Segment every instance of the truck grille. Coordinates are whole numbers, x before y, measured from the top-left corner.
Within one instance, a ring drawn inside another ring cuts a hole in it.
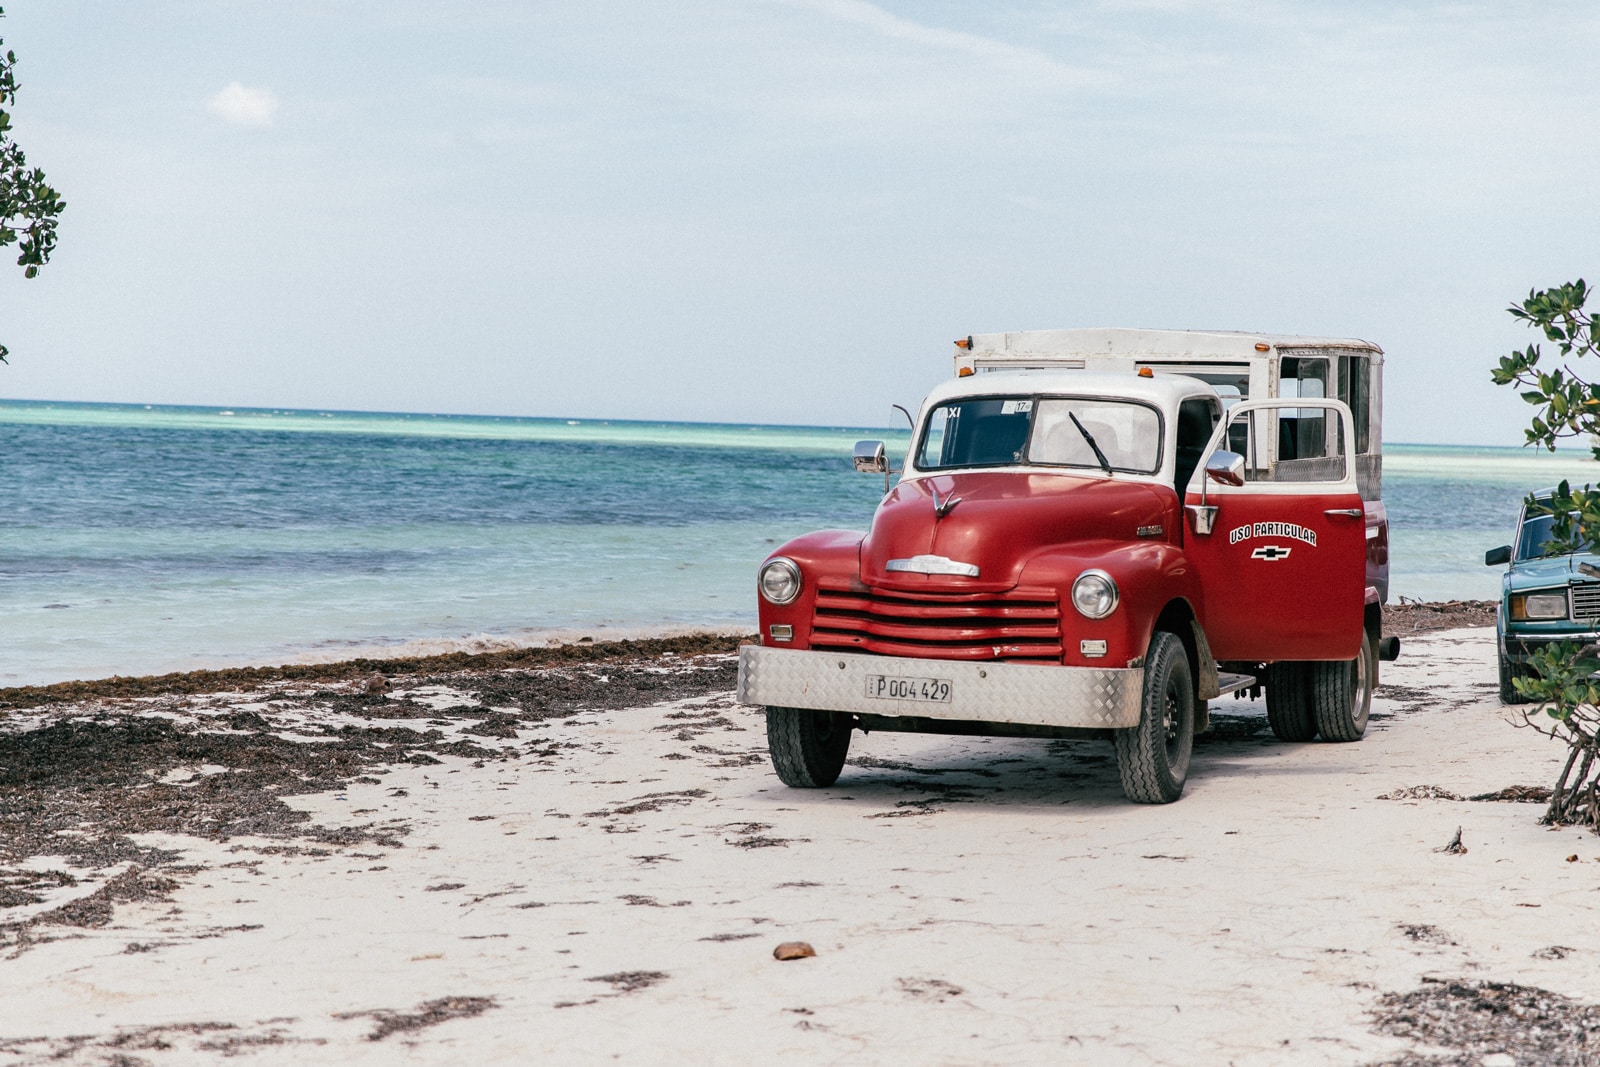
[[[1600,583],[1588,583],[1571,585],[1571,603],[1574,618],[1600,618]]]
[[[818,586],[811,646],[863,653],[937,659],[1027,661],[1060,663],[1063,655],[1059,605],[1048,589],[1020,589],[990,594],[954,594],[907,592],[878,592],[825,581]]]

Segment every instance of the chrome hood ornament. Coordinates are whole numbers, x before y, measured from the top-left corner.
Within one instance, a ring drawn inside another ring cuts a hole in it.
[[[953,575],[977,578],[980,572],[978,565],[952,560],[941,555],[924,554],[907,558],[887,560],[885,567],[887,571],[916,573],[932,575]]]
[[[936,488],[930,487],[936,518],[941,519],[948,515],[957,505],[961,503],[963,498],[952,495],[941,499]]]

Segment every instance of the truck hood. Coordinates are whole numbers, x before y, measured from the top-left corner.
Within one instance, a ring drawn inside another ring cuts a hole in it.
[[[1165,528],[1176,497],[1152,485],[1103,477],[992,471],[953,473],[899,483],[880,505],[860,552],[860,579],[868,585],[923,590],[990,592],[1013,588],[1026,561],[1044,549],[1089,541],[1170,540],[1174,532]],[[941,560],[978,567],[978,576],[889,569],[891,561],[914,560],[918,557],[935,557],[910,565],[937,572],[947,568]],[[959,498],[941,517],[936,509],[935,493],[941,504]]]

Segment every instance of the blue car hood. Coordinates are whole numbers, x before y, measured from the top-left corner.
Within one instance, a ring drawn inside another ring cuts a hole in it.
[[[1600,580],[1584,575],[1577,570],[1578,564],[1585,562],[1600,569],[1600,556],[1585,553],[1568,556],[1547,557],[1517,562],[1511,566],[1506,576],[1509,590],[1514,591],[1564,585],[1574,580],[1581,581]]]

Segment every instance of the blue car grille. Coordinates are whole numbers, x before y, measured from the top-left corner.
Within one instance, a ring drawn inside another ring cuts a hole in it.
[[[1571,585],[1571,603],[1574,618],[1600,618],[1600,583],[1588,583]]]

